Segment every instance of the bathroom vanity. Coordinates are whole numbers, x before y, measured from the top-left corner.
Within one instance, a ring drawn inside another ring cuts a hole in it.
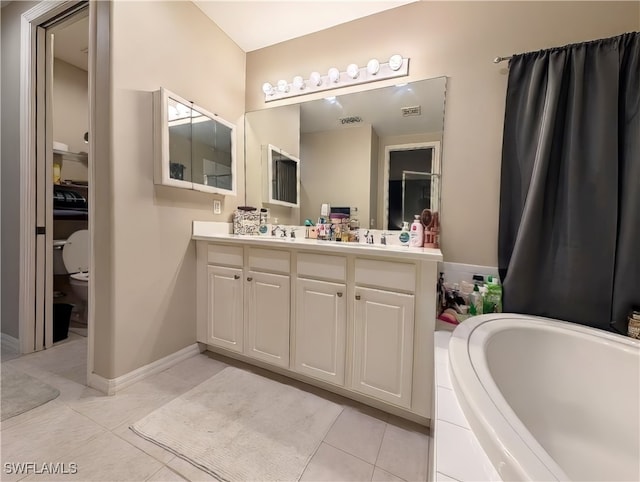
[[[332,242],[300,238],[284,238],[235,235],[215,232],[210,223],[194,221],[193,232],[197,253],[197,340],[206,345],[209,350],[257,365],[426,424],[431,412],[433,365],[433,336],[436,313],[437,262],[443,260],[440,250],[434,249]]]

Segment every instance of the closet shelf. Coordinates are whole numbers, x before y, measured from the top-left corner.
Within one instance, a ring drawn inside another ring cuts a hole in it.
[[[52,153],[57,154],[62,156],[63,160],[69,160],[79,162],[88,162],[88,153],[77,153],[66,151],[55,149],[54,148]]]

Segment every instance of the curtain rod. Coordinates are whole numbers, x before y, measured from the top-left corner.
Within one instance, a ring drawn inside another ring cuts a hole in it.
[[[500,63],[504,61],[509,60],[513,57],[511,56],[503,57],[497,56],[499,57],[494,58],[493,62],[497,64],[498,63]]]

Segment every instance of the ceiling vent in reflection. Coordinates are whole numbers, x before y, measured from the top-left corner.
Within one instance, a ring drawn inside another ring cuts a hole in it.
[[[348,117],[339,118],[338,121],[340,125],[349,125],[358,124],[363,122],[363,119],[359,116],[346,116]]]
[[[421,114],[421,107],[419,104],[418,106],[404,107],[401,108],[402,116],[405,117],[416,116],[420,116]]]

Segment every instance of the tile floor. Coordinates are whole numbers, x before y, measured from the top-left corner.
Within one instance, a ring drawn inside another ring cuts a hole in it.
[[[303,388],[344,406],[344,410],[335,422],[304,471],[301,481],[426,481],[429,435],[426,428],[322,390],[299,383],[241,363],[205,354],[196,355],[160,373],[145,379],[109,397],[84,386],[86,351],[86,339],[78,336],[43,352],[3,361],[58,388],[61,393],[58,398],[35,409],[5,421],[0,426],[2,470],[0,480],[152,481],[215,480],[207,474],[169,452],[137,436],[127,428],[131,424],[220,371],[230,363],[271,378]],[[77,474],[61,476],[7,473],[6,462],[56,463],[77,464]]]

